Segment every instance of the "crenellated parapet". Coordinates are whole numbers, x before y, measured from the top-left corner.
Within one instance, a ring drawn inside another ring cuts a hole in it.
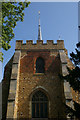
[[[43,43],[43,40],[37,40],[37,42],[35,43],[33,43],[33,40],[26,40],[26,43],[23,43],[23,40],[17,40],[16,43],[16,49],[15,47],[16,50],[29,49],[29,50],[32,49],[37,49],[35,50],[40,49],[52,49],[63,50],[64,48],[64,40],[57,40],[57,44],[56,42],[55,44],[53,40],[47,40],[47,43]]]

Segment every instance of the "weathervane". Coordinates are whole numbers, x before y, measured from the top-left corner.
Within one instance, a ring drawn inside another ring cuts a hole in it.
[[[59,35],[59,40],[61,40],[61,37]]]

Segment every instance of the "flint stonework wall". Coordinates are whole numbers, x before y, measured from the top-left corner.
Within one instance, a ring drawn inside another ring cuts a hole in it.
[[[43,91],[48,97],[49,101],[48,108],[49,108],[48,115],[49,118],[57,118],[58,116],[62,118],[65,117],[64,110],[64,102],[65,102],[64,98],[64,94],[63,85],[58,76],[61,70],[60,67],[60,60],[58,54],[58,52],[53,52],[53,54],[52,56],[51,54],[52,52],[48,51],[43,52],[41,51],[26,51],[26,54],[24,55],[24,51],[22,51],[22,53],[23,55],[21,55],[22,57],[20,61],[20,70],[19,83],[18,98],[18,102],[17,117],[20,118],[31,118],[32,116],[32,114],[31,109],[32,111],[31,104],[31,98],[33,93],[39,89]],[[36,60],[38,57],[42,57],[44,59],[45,63],[45,73],[40,74],[35,72],[36,68],[35,67]],[[55,53],[55,57],[54,55]]]

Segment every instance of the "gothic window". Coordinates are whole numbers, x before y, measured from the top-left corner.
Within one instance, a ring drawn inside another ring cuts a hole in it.
[[[44,73],[45,70],[44,67],[45,64],[43,59],[40,57],[38,59],[37,57],[36,64],[36,73]]]
[[[38,91],[33,95],[32,100],[32,118],[47,118],[48,116],[48,99],[46,95],[42,92],[40,91]]]

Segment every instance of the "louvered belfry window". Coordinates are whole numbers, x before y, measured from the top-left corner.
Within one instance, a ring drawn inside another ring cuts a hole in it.
[[[47,118],[48,116],[48,99],[46,95],[41,91],[38,91],[33,95],[32,100],[32,118]]]
[[[36,61],[36,73],[44,73],[45,71],[45,67],[44,69],[45,65],[43,58],[39,57],[38,57]]]

